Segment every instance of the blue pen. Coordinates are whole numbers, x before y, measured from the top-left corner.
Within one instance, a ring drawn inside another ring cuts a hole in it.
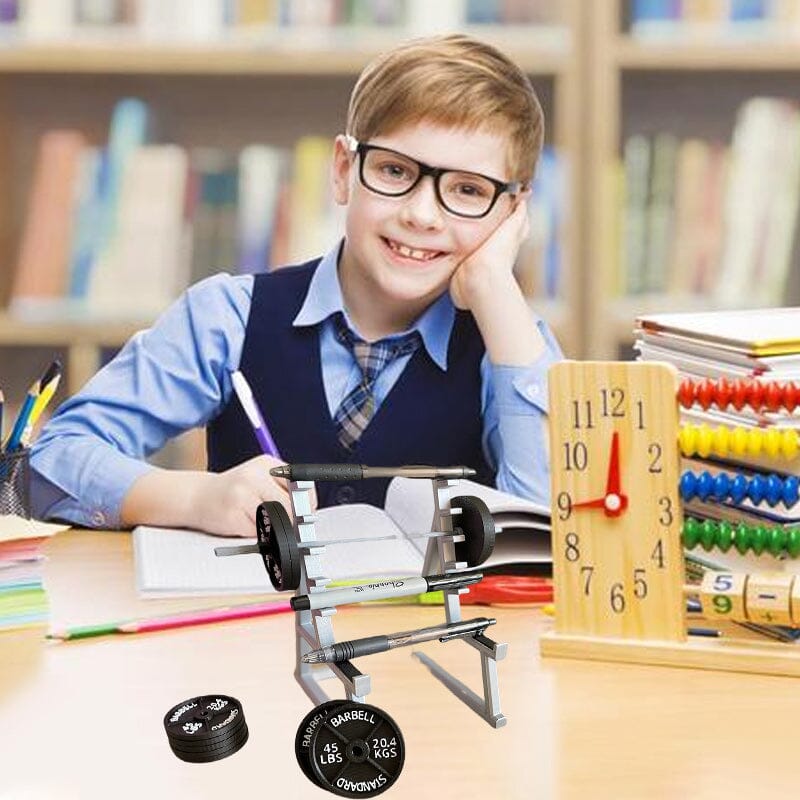
[[[29,389],[6,444],[6,452],[13,452],[20,446],[21,440],[40,390],[38,379],[33,383]]]
[[[261,449],[264,454],[280,458],[277,447],[257,406],[250,387],[243,374],[239,370],[232,372],[231,377],[234,389],[253,429]]]

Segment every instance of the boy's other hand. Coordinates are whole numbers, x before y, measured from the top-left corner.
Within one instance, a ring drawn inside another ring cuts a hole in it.
[[[529,224],[526,198],[527,192],[519,197],[515,208],[468,257],[463,260],[454,273],[450,282],[450,293],[456,308],[473,310],[489,292],[502,292],[516,287],[516,281],[512,272],[519,248],[529,233]]]
[[[223,536],[255,537],[256,531],[256,508],[263,501],[277,501],[283,504],[291,520],[292,510],[287,481],[269,475],[269,469],[286,463],[271,456],[262,455],[251,459],[221,473],[205,473],[205,479],[196,484],[194,501],[196,509],[193,527]],[[316,492],[312,489],[311,504],[314,509],[317,504]]]

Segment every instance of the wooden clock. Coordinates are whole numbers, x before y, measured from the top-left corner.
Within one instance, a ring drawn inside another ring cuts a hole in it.
[[[543,643],[543,652],[558,654],[560,641],[567,650],[583,649],[582,655],[592,658],[590,639],[682,641],[686,640],[683,552],[681,542],[683,515],[679,493],[677,373],[670,365],[650,362],[560,362],[549,370],[549,412],[553,554],[556,614],[554,635]]]

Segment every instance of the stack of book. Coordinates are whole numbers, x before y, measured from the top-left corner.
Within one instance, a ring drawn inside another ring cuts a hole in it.
[[[12,516],[0,516],[0,631],[41,626],[48,622],[48,608],[47,597],[43,582],[43,567],[45,559],[43,545],[49,536],[65,528],[61,526],[38,523]]]
[[[679,370],[680,431],[675,433],[683,456],[681,487],[685,511],[684,540],[687,548],[706,557],[717,565],[749,572],[780,569],[800,572],[800,453],[800,307],[738,311],[647,315],[636,320],[636,347],[642,360],[667,361]]]

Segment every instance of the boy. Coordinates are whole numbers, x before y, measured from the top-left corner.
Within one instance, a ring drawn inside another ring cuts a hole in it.
[[[467,464],[478,470],[478,480],[541,501],[547,498],[548,478],[544,429],[546,368],[561,354],[545,323],[532,317],[511,270],[527,228],[526,199],[542,141],[543,114],[530,83],[514,64],[494,48],[462,35],[411,41],[376,59],[360,76],[351,96],[346,132],[335,139],[332,174],[334,199],[347,207],[344,240],[320,260],[258,276],[214,276],[189,289],[148,331],[141,332],[51,420],[32,451],[34,512],[99,528],[148,524],[196,528],[223,535],[252,535],[256,504],[267,499],[288,503],[287,487],[268,473],[280,460],[258,454],[256,440],[231,389],[230,372],[243,370],[284,460],[302,462]],[[206,425],[210,472],[158,470],[141,460],[172,436],[197,425]],[[319,503],[383,502],[387,482],[364,481],[351,484],[318,484]]]

